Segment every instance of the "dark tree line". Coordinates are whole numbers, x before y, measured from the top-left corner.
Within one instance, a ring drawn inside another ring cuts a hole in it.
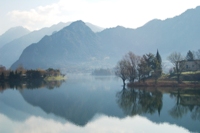
[[[61,74],[60,70],[56,69],[50,68],[46,70],[39,69],[35,70],[27,70],[25,69],[21,66],[18,67],[15,71],[11,70],[6,70],[5,67],[1,66],[0,69],[0,81],[13,81],[30,80],[36,79],[38,80],[43,79],[48,76],[57,76],[61,75],[63,76],[65,75]]]

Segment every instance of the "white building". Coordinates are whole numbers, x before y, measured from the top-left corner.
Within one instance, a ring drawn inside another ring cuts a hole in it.
[[[184,67],[183,68],[183,71],[196,71],[200,70],[200,60],[195,60],[189,61],[183,60],[185,61],[181,61],[179,65],[180,66]]]

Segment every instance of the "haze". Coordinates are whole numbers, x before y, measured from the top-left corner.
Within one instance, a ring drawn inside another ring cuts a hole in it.
[[[192,0],[194,1],[186,0],[183,1],[179,0],[161,0],[163,1],[157,0],[139,0],[141,1],[133,0],[72,0],[36,0],[32,1],[22,0],[15,1],[11,0],[6,1],[0,1],[1,8],[0,9],[0,16],[2,19],[0,22],[0,35],[10,28],[17,26],[22,26],[31,30],[35,30],[50,26],[57,23],[62,22],[81,20],[92,23],[105,28],[109,27],[113,27],[119,25],[126,27],[132,28],[136,28],[142,26],[147,22],[155,18],[164,20],[164,19],[173,17],[182,13],[186,10],[190,8],[194,8],[200,5],[200,0]]]

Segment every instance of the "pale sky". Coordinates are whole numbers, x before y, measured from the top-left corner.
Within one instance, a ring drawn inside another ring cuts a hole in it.
[[[0,35],[10,28],[17,26],[22,26],[31,30],[35,30],[40,29],[44,27],[48,27],[54,24],[61,22],[66,22],[80,20],[94,24],[104,28],[114,27],[118,25],[130,28],[136,28],[141,26],[153,19],[162,19],[171,18],[175,16],[179,15],[188,9],[195,8],[200,5],[200,0],[5,0],[0,0],[0,15],[1,19],[0,24]]]

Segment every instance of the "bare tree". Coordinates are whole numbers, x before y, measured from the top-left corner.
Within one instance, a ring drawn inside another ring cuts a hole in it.
[[[138,70],[137,68],[138,72],[139,83],[142,78],[143,82],[145,82],[145,80],[149,75],[149,71],[150,73],[151,69],[148,65],[148,62],[144,59],[144,55],[141,59],[140,57],[140,61],[138,65]]]
[[[168,60],[173,64],[175,72],[177,77],[177,81],[180,82],[180,76],[183,70],[184,70],[184,66],[185,62],[183,59],[183,57],[180,53],[174,52],[172,53],[168,56]]]
[[[140,56],[138,56],[131,52],[129,52],[129,53],[125,55],[125,59],[130,62],[131,67],[130,71],[130,75],[129,80],[131,82],[135,82],[133,81],[137,78],[138,74],[138,70],[137,72],[138,65],[140,61]]]
[[[195,55],[196,59],[200,60],[200,49],[198,49],[195,53]]]
[[[119,61],[116,67],[115,75],[121,78],[123,82],[123,88],[125,88],[125,82],[128,78],[129,79],[132,67],[131,69],[131,65],[129,61],[124,58],[123,59]]]

